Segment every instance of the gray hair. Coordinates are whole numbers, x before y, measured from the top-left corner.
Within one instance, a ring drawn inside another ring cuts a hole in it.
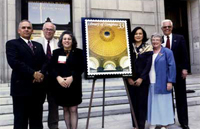
[[[166,19],[161,22],[161,27],[163,27],[164,22],[170,22],[173,27],[173,23],[170,19]]]
[[[45,22],[43,25],[43,30],[44,30],[46,25],[48,24],[52,24],[54,27],[54,31],[56,31],[56,26],[51,22]]]
[[[156,32],[157,33],[153,33],[151,36],[151,42],[153,37],[154,39],[155,37],[160,38],[161,43],[162,41],[162,35]]]
[[[20,22],[18,26],[18,29],[20,29],[21,25],[21,23],[26,22],[30,23],[32,29],[32,24],[29,20],[25,19],[21,21]]]

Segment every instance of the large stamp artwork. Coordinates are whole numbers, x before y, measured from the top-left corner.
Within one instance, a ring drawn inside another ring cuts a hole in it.
[[[83,40],[83,45],[85,53],[86,65],[86,77],[88,78],[101,77],[107,76],[105,77],[126,76],[130,76],[132,72],[130,55],[129,36],[129,20],[125,19],[102,19],[94,18],[96,19],[88,18],[82,18]]]

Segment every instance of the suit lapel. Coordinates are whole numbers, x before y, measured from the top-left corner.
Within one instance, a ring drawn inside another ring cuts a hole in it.
[[[57,42],[58,42],[54,37],[53,40],[54,49],[57,49],[58,47]]]
[[[162,45],[164,42],[164,36],[162,36]]]
[[[19,40],[21,43],[21,45],[26,49],[24,50],[28,50],[26,51],[32,55],[34,55],[32,51],[28,45],[23,39],[19,38]]]
[[[66,64],[64,64],[69,66],[70,62],[72,62],[74,54],[74,51],[76,50],[71,50],[69,55],[66,59]],[[64,49],[63,47],[62,50],[61,48],[58,56],[66,56],[66,52],[65,54]]]
[[[45,46],[45,38],[40,39],[43,41],[39,42],[42,44],[44,52],[46,53]]]
[[[164,47],[162,47],[155,60],[156,63],[164,54],[164,53],[163,50],[164,52],[163,48]]]
[[[61,48],[58,56],[66,56],[66,52],[65,54],[64,49],[63,47],[62,50]],[[66,57],[66,61],[67,63],[67,59]]]
[[[71,50],[69,56],[68,57],[68,61],[71,62],[72,62],[73,57],[74,53],[74,50]]]
[[[36,55],[38,51],[38,48],[35,46],[37,46],[35,42],[33,41],[32,40],[33,46],[34,55]]]
[[[172,37],[172,45],[171,49],[173,52],[174,48],[176,48],[177,42],[177,40],[176,35],[173,34]]]

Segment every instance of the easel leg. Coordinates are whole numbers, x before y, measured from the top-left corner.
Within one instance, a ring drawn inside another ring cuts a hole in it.
[[[86,129],[88,129],[90,116],[92,103],[93,97],[94,92],[95,84],[96,79],[93,79],[92,89],[91,94],[90,102],[89,107],[87,120]]]
[[[105,78],[103,78],[103,103],[102,110],[103,108],[102,113],[102,128],[104,128],[104,118],[105,104]]]
[[[130,105],[131,112],[133,117],[136,128],[137,129],[139,129],[135,115],[132,103],[129,92],[126,81],[123,77],[123,79],[124,83],[127,94],[129,103]]]

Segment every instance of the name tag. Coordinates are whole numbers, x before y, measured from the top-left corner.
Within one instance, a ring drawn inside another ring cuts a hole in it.
[[[64,56],[59,56],[58,59],[58,63],[65,64],[66,62],[66,58],[68,57]]]

